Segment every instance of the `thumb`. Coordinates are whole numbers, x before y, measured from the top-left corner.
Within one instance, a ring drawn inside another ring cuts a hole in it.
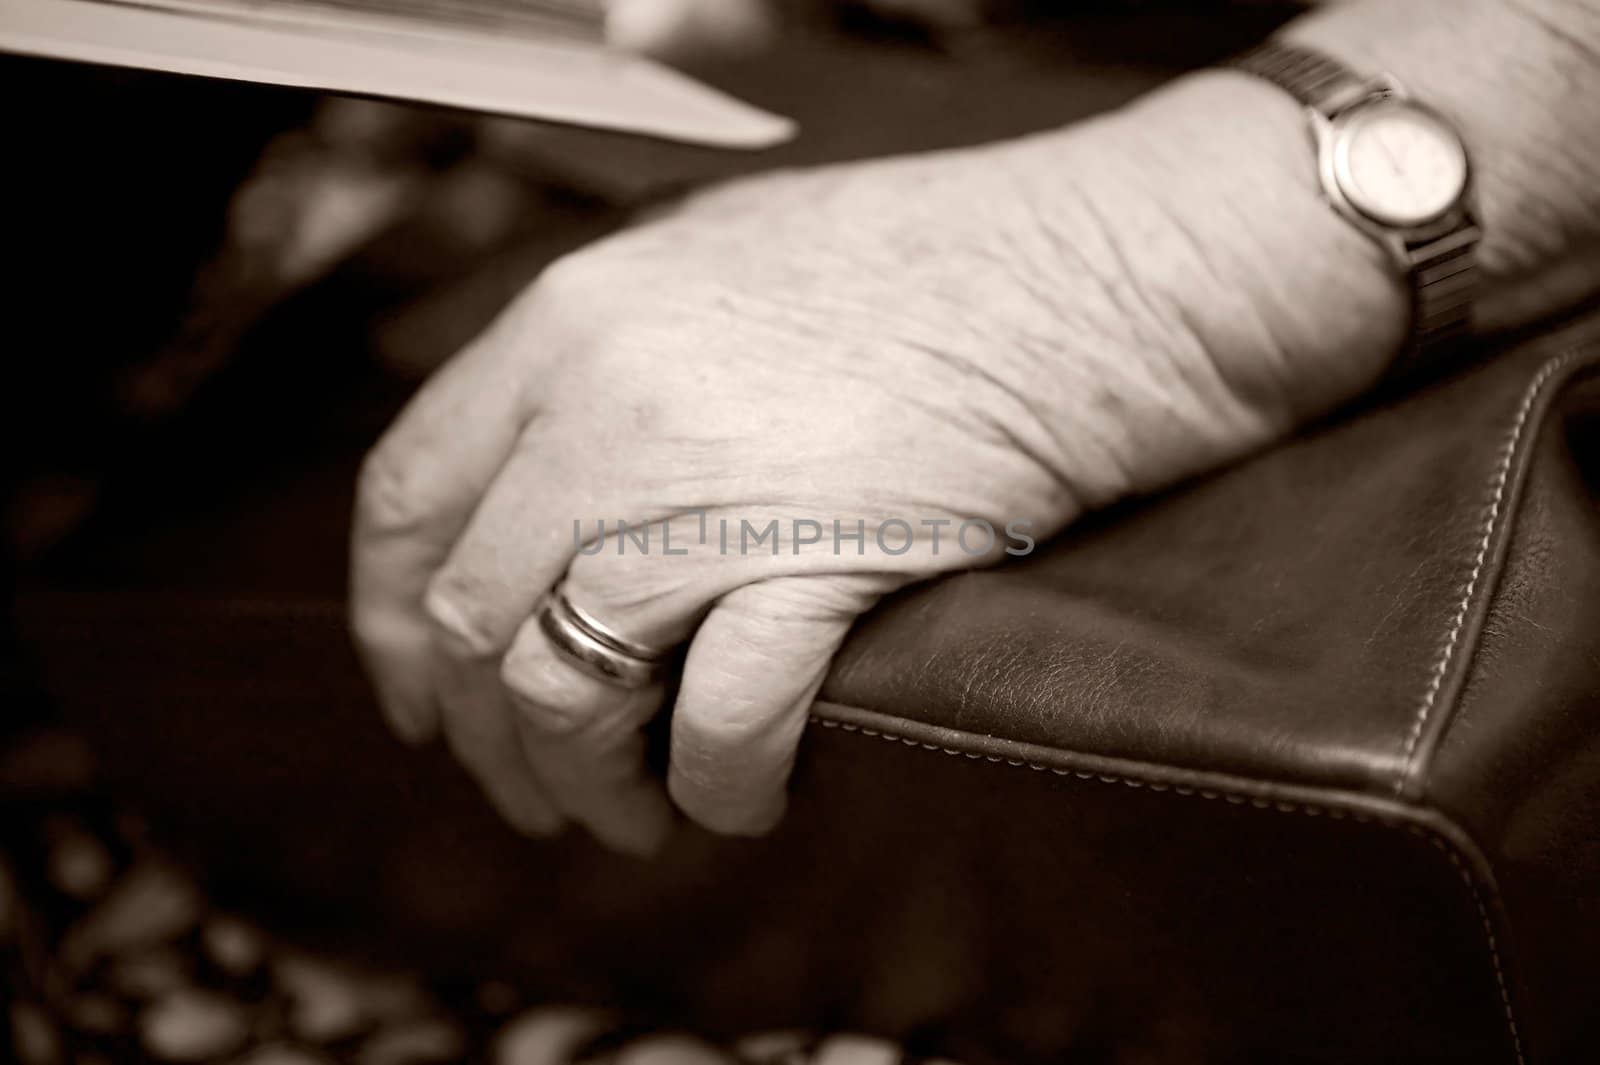
[[[669,792],[688,817],[717,832],[752,835],[770,830],[783,815],[786,785],[811,704],[833,657],[853,623],[886,589],[877,578],[864,576],[810,575],[777,578],[746,585],[722,597],[705,617],[691,643],[672,721]]]

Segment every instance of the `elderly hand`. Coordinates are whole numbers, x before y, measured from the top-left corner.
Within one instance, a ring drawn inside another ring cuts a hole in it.
[[[1296,109],[1238,75],[1208,75],[1126,113],[1070,131],[982,149],[759,177],[701,194],[679,210],[563,259],[423,389],[370,456],[361,482],[354,545],[353,624],[394,727],[417,739],[437,725],[510,822],[537,834],[573,818],[614,848],[646,852],[661,842],[677,808],[717,832],[759,833],[776,823],[810,703],[851,623],[885,593],[943,572],[996,561],[1058,531],[1085,510],[1236,457],[1367,384],[1402,330],[1403,298],[1372,247],[1319,203],[1301,156],[1273,147],[1303,137]],[[536,623],[539,600],[560,581],[573,604],[638,644],[687,647],[671,720],[670,768],[664,784],[646,768],[642,726],[662,709],[663,685],[624,689],[576,669]],[[1238,151],[1269,161],[1251,170],[1231,164]],[[1209,121],[1250,112],[1258,121]]]

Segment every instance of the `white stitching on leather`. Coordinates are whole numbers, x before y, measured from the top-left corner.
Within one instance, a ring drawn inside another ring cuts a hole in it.
[[[1464,583],[1457,606],[1403,747],[1400,770],[1393,789],[1397,796],[1402,795],[1412,775],[1413,764],[1422,735],[1433,710],[1461,634],[1477,588],[1494,534],[1499,526],[1512,464],[1533,408],[1545,386],[1555,374],[1584,353],[1582,348],[1568,351],[1549,360],[1529,383],[1503,445],[1490,483],[1491,489],[1470,571]]]
[[[1427,840],[1447,856],[1467,887],[1479,915],[1489,952],[1507,1026],[1518,1065],[1524,1065],[1525,1061],[1519,1032],[1491,918],[1474,878],[1456,850],[1439,837],[1413,825],[1405,825],[1406,830]]]
[[[1465,885],[1481,922],[1516,1064],[1526,1065],[1521,1039],[1490,913],[1471,870],[1447,841],[1417,825],[1404,824],[1332,806],[1317,806],[1309,803],[1274,800],[1210,788],[1196,788],[1166,784],[1121,775],[1075,770],[950,748],[882,731],[811,715],[810,722],[825,728],[860,734],[948,755],[1009,765],[1060,776],[1194,797],[1311,816],[1326,816],[1332,819],[1399,827],[1431,844],[1445,854]]]

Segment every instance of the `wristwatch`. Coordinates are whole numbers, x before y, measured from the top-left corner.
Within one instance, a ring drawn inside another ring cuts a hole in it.
[[[1307,108],[1317,147],[1321,185],[1333,209],[1375,240],[1387,251],[1407,279],[1412,295],[1411,353],[1432,351],[1468,334],[1477,278],[1476,249],[1481,233],[1472,206],[1469,157],[1462,139],[1448,119],[1413,99],[1391,75],[1363,78],[1334,59],[1313,50],[1273,41],[1237,57],[1228,65],[1265,79],[1288,91]]]

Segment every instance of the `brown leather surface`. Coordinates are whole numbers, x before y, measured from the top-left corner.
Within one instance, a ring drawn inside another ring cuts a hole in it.
[[[1600,955],[1600,705],[1597,701],[1600,631],[1600,426],[1600,383],[1592,380],[1553,399],[1546,426],[1532,443],[1514,505],[1514,521],[1485,580],[1495,580],[1475,641],[1463,652],[1462,683],[1453,708],[1448,705],[1421,790],[1423,800],[1466,826],[1492,858],[1517,939],[1530,1028],[1568,1033],[1558,1040],[1576,1062],[1595,1055],[1600,1038],[1595,967]]]

